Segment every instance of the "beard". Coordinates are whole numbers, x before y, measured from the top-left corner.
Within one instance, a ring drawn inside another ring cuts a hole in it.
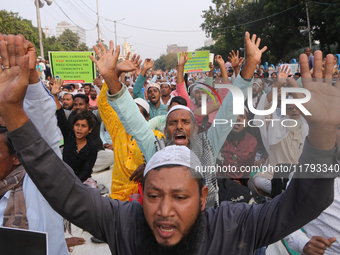
[[[175,245],[171,246],[164,246],[158,243],[152,231],[146,221],[144,215],[141,215],[141,221],[140,227],[138,231],[139,240],[137,244],[139,254],[146,255],[183,255],[192,255],[196,253],[200,243],[204,242],[204,237],[206,221],[202,213],[200,211],[194,223],[191,227],[188,233],[182,238],[180,242]]]
[[[196,135],[189,136],[187,132],[183,130],[177,130],[172,134],[171,138],[167,133],[167,130],[164,135],[165,135],[165,146],[175,145],[175,136],[179,133],[184,133],[186,136],[188,140],[188,144],[187,147],[191,150],[193,149],[196,143]],[[193,132],[190,133],[193,134]]]
[[[244,138],[246,134],[246,130],[244,127],[244,129],[238,132],[231,130],[231,131],[228,136],[227,139],[228,141],[232,142],[232,143],[237,141],[238,142],[244,139]]]
[[[300,117],[296,120],[297,124],[295,127],[287,127],[287,129],[291,132],[295,133],[301,129],[302,122],[303,122],[301,114]],[[289,119],[289,115],[288,117],[285,119]]]

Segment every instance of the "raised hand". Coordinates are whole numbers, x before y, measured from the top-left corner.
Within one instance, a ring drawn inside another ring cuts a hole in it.
[[[229,53],[228,59],[231,63],[232,67],[234,70],[238,68],[240,68],[240,67],[242,64],[244,60],[244,59],[242,56],[240,59],[239,55],[239,53],[238,49],[236,55],[235,53],[232,49],[232,52]]]
[[[184,66],[186,63],[188,59],[188,52],[183,52],[180,54],[180,58],[178,62],[178,67],[180,66]]]
[[[216,55],[215,57],[215,61],[220,67],[221,69],[222,65],[225,69],[225,62],[222,57],[221,55]]]
[[[142,72],[141,73],[144,78],[148,70],[152,68],[154,65],[154,61],[150,58],[146,58],[148,59],[145,59],[143,66]],[[152,70],[152,74],[155,75],[156,71],[155,73],[155,70]]]
[[[36,69],[36,52],[35,48],[32,43],[25,39],[23,35],[20,34],[16,36],[16,41],[14,41],[12,36],[8,36],[3,34],[0,34],[0,41],[6,41],[9,46],[10,44],[10,47],[16,47],[17,49],[17,55],[15,56],[16,60],[16,63],[20,63],[22,57],[26,56],[25,55],[29,56],[29,65],[30,71],[29,84],[34,84],[39,82],[39,78],[42,74],[39,75]],[[11,63],[14,63],[12,60]],[[16,43],[17,45],[14,44]]]
[[[267,48],[267,46],[265,46],[261,49],[259,48],[261,40],[260,38],[255,39],[257,38],[256,34],[253,34],[251,40],[249,32],[246,32],[245,37],[245,45],[247,58],[253,60],[251,61],[256,61],[256,63],[260,62],[261,60],[262,54]]]
[[[275,87],[280,88],[286,83],[286,80],[291,72],[291,69],[289,65],[281,65],[278,72],[277,79],[276,83],[274,85]]]
[[[114,47],[112,39],[110,42],[110,47],[108,52],[100,41],[98,44],[100,51],[97,46],[93,46],[95,52],[99,58],[99,60],[96,60],[94,56],[90,55],[90,59],[95,63],[100,73],[104,78],[104,80],[111,78],[112,74],[116,75],[115,70],[119,55],[120,51],[120,46],[116,46],[116,50],[114,53]]]
[[[4,40],[0,42],[0,55],[2,59],[3,68],[0,68],[0,112],[4,121],[9,131],[11,131],[21,126],[29,120],[23,109],[23,102],[29,82],[29,56],[23,56],[23,52],[24,50],[22,37],[18,36],[10,35],[5,38],[11,43],[7,43]]]
[[[151,58],[147,58],[147,60],[146,58],[143,65],[143,69],[147,70],[146,71],[152,68],[153,68],[154,64],[154,62]]]
[[[309,130],[308,141],[313,147],[326,150],[334,147],[337,129],[340,122],[340,83],[338,80],[334,87],[332,84],[333,58],[333,54],[328,54],[326,58],[324,79],[323,80],[322,63],[322,51],[316,51],[314,57],[313,80],[309,72],[308,57],[304,54],[300,55],[300,64],[303,87],[311,93],[311,99],[302,105],[312,114],[304,116],[309,125]],[[292,78],[287,79],[288,83],[291,87],[299,87],[298,83]],[[293,93],[294,98],[304,98],[305,96],[300,93]]]
[[[115,69],[116,75],[119,77],[121,73],[126,72],[131,72],[136,70],[139,69],[140,63],[141,65],[142,60],[138,60],[140,59],[140,55],[137,56],[136,53],[130,60],[130,52],[129,52],[126,57],[126,59],[118,64]]]
[[[51,89],[51,93],[52,95],[56,95],[60,93],[62,90],[61,88],[63,83],[61,79],[60,78],[56,78],[54,84],[52,85],[50,84]]]
[[[259,37],[256,41],[256,35],[254,34],[250,40],[250,36],[249,32],[245,32],[245,45],[247,57],[247,59],[241,72],[242,79],[243,78],[250,79],[253,77],[256,66],[261,60],[262,54],[267,48],[265,45],[262,49],[259,49],[259,48],[261,40]]]

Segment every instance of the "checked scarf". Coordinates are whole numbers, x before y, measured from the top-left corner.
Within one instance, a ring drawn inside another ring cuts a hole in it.
[[[13,228],[28,229],[28,223],[26,215],[26,207],[24,198],[23,187],[23,182],[26,172],[23,166],[19,166],[14,170],[6,177],[0,181],[0,196],[3,196],[7,191],[11,190],[10,196],[8,200],[7,206],[4,212],[3,222],[3,226]]]

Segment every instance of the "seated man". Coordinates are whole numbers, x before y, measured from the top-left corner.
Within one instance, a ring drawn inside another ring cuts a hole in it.
[[[108,68],[115,68],[112,66],[105,66],[107,63],[107,58],[111,58],[110,53],[100,53],[97,47],[95,49],[98,55],[103,55],[98,61],[91,58],[97,65],[105,80],[109,88],[108,93],[108,102],[117,114],[126,131],[136,139],[138,146],[141,150],[147,162],[156,151],[168,145],[173,144],[186,146],[192,149],[201,160],[202,165],[209,167],[215,165],[216,158],[220,150],[232,127],[231,125],[220,125],[212,126],[207,131],[197,134],[195,123],[196,122],[194,114],[188,107],[177,105],[170,110],[167,115],[165,134],[165,142],[157,140],[150,128],[150,126],[138,112],[136,108],[131,108],[127,107],[132,104],[132,100],[125,87],[120,84],[116,75],[116,70],[107,73]],[[242,70],[241,74],[235,82],[234,85],[239,87],[245,94],[250,83],[247,79],[251,79],[256,66],[254,64],[262,55],[266,48],[259,49],[259,38],[257,44],[250,39],[250,35],[248,33],[245,38],[245,42],[247,50],[249,56]],[[207,201],[207,207],[218,207],[218,189],[216,175],[216,171],[204,171],[204,178],[209,190]],[[237,115],[233,115],[233,99],[231,93],[228,93],[221,108],[216,112],[216,119],[224,119],[234,123],[237,119]],[[180,77],[189,54],[187,53],[181,55],[178,66]],[[224,62],[221,56],[215,56],[219,61]],[[131,71],[134,67],[129,67],[125,71]],[[146,62],[143,66],[147,66]],[[225,73],[224,77],[228,76]]]
[[[338,86],[334,87],[328,82],[320,82],[323,75],[315,71],[314,76],[318,81],[304,81],[305,86],[311,88],[312,99],[304,106],[313,114],[307,118],[310,126],[309,134],[299,163],[302,171],[297,171],[286,192],[261,205],[253,205],[225,202],[217,209],[205,208],[208,189],[204,184],[200,171],[201,163],[197,156],[185,146],[169,146],[156,153],[149,160],[144,173],[144,195],[143,208],[138,202],[126,203],[101,196],[99,191],[84,186],[65,163],[58,157],[41,136],[22,108],[22,103],[28,83],[28,64],[23,60],[20,68],[10,67],[7,61],[8,70],[0,74],[0,112],[9,131],[8,135],[12,142],[20,161],[39,189],[58,212],[73,223],[108,243],[112,253],[139,254],[252,254],[255,249],[268,245],[282,238],[318,216],[324,209],[332,203],[334,178],[340,174],[333,172],[316,173],[307,170],[305,164],[323,164],[328,168],[338,166],[337,151],[335,140],[338,125],[340,121],[340,111],[331,111],[340,108],[340,90]],[[303,76],[308,77],[307,57],[303,54],[300,59]],[[114,56],[107,58],[107,64],[115,67],[119,54],[118,49]],[[316,70],[321,69],[322,52],[316,51]],[[332,62],[332,55],[328,55],[326,65]],[[111,41],[110,54],[113,53],[113,42]],[[290,80],[291,85],[296,87],[298,84]],[[326,77],[330,69],[326,67]],[[64,185],[59,185],[61,177]],[[103,72],[104,80],[107,74]],[[50,170],[46,175],[46,168]],[[5,46],[1,41],[0,46]]]
[[[291,119],[296,121],[297,125],[289,127],[283,127],[280,122],[268,123],[267,139],[269,144],[269,155],[267,165],[268,167],[277,165],[278,164],[297,164],[302,152],[304,142],[308,132],[308,126],[306,122],[295,105],[287,104],[286,109],[287,115],[280,120]],[[272,180],[274,175],[274,171],[257,172],[253,180],[254,186],[257,192],[262,196],[271,194],[272,190]],[[288,66],[282,66],[278,75],[279,79],[278,81],[274,86],[280,89],[283,84],[281,79],[287,78],[289,71],[287,72]],[[263,100],[265,101],[264,108],[269,109],[272,103],[272,90]],[[280,119],[275,112],[268,119]],[[287,121],[288,125],[294,125]],[[260,128],[265,129],[265,126]]]
[[[246,131],[247,124],[248,122],[246,109],[244,115],[239,115],[236,122],[237,122],[229,134],[217,158],[217,162],[222,166],[231,167],[235,167],[236,171],[237,172],[229,171],[225,173],[219,173],[218,176],[222,178],[228,178],[233,180],[242,185],[247,186],[247,182],[249,178],[250,171],[249,170],[245,172],[239,171],[242,167],[250,169],[250,167],[254,165],[257,147],[257,141],[255,137],[254,137]]]

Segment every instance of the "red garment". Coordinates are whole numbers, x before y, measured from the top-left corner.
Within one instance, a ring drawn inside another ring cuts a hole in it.
[[[97,103],[98,95],[97,98],[95,100],[91,100],[93,99],[89,96],[89,105],[92,106],[98,106]]]
[[[226,138],[226,140],[220,152],[222,153],[223,161],[217,159],[217,164],[221,166],[236,166],[237,171],[233,172],[229,171],[224,173],[217,173],[218,176],[232,179],[249,178],[250,171],[244,172],[239,171],[242,166],[250,166],[249,168],[254,165],[255,158],[257,149],[257,141],[255,137],[248,133],[246,133],[245,137],[236,146]]]
[[[228,93],[229,89],[223,88],[219,90],[218,94],[220,97],[222,102]],[[218,111],[214,111],[208,115],[209,117],[208,124],[206,129],[208,129],[211,125],[212,121],[213,122]],[[203,116],[195,115],[195,120],[197,125],[200,126],[202,125],[202,122],[204,118]],[[190,109],[193,111],[200,107],[193,102],[196,100],[192,99],[191,98]],[[212,100],[207,102],[207,106],[215,103]],[[216,95],[215,98],[215,99],[217,103],[218,99]],[[207,98],[210,98],[209,94]],[[213,95],[215,95],[214,92]]]

